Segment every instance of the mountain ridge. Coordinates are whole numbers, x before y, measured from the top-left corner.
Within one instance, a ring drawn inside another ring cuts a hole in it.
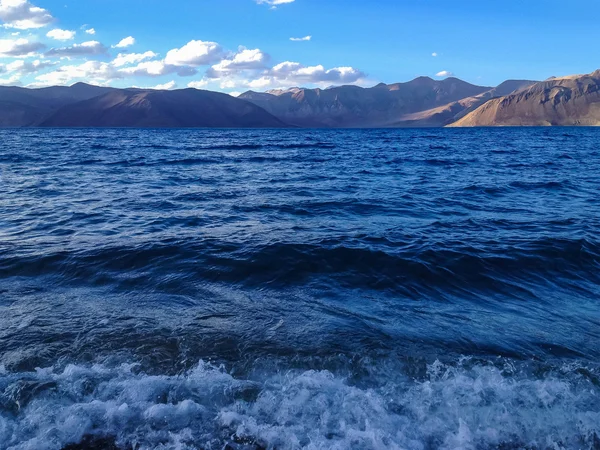
[[[453,77],[437,80],[424,76],[405,82],[388,84],[382,83],[366,88],[352,85],[313,89],[300,87],[263,92],[247,91],[236,98],[227,94],[196,89],[162,90],[131,88],[122,89],[78,83],[71,86],[55,86],[43,88],[0,87],[0,127],[261,127],[337,127],[341,128],[430,127],[587,125],[600,126],[600,69],[590,74],[552,77],[544,81],[508,80],[495,87],[478,86]]]
[[[397,127],[403,125],[402,117],[407,114],[416,113],[434,108],[489,91],[492,87],[477,86],[453,77],[438,81],[428,77],[418,77],[408,82],[388,84],[381,83],[371,88],[364,88],[357,86],[342,86],[326,89],[293,88],[285,91],[279,90],[263,93],[252,91],[245,92],[238,97],[252,102],[289,124],[301,127]]]
[[[267,127],[272,128],[287,127],[285,123],[258,107],[252,104],[226,94],[189,88],[171,91],[157,90],[129,89],[112,91],[100,96],[64,106],[56,111],[51,117],[40,123],[41,127],[142,127],[188,128],[205,127],[223,128],[234,127]]]
[[[554,77],[507,95],[492,99],[450,125],[452,127],[513,126],[600,126],[600,69],[590,74],[582,75],[574,75],[558,78]]]

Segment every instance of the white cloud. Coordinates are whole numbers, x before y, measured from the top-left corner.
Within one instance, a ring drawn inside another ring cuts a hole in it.
[[[45,61],[37,60],[30,62],[22,60],[15,60],[5,66],[7,72],[15,72],[19,74],[28,74],[38,72],[41,70],[51,67],[56,64],[50,61]]]
[[[157,85],[150,89],[159,90],[169,90],[174,89],[177,85],[175,81],[174,80],[163,84],[161,84]]]
[[[197,40],[192,40],[180,47],[172,49],[162,56],[152,51],[130,54],[128,50],[111,51],[109,47],[96,40],[77,43],[55,43],[56,47],[47,50],[43,59],[39,56],[47,47],[42,43],[16,37],[10,39],[0,39],[0,58],[10,58],[9,63],[0,64],[0,72],[11,74],[10,81],[17,75],[35,74],[34,85],[65,85],[79,80],[97,84],[106,84],[116,79],[169,76],[173,81],[160,84],[154,89],[173,89],[177,83],[183,84],[178,77],[197,75],[202,65],[207,68],[204,74],[196,77],[201,79],[188,83],[188,87],[205,88],[214,86],[226,91],[240,91],[249,87],[257,89],[306,85],[328,86],[334,84],[353,84],[365,79],[364,73],[352,67],[336,67],[328,69],[321,65],[306,66],[296,62],[286,62],[273,66],[267,53],[257,48],[238,47],[237,51],[226,51],[217,42]],[[20,29],[39,28],[50,24],[54,19],[49,12],[30,3],[42,0],[0,0],[0,19],[9,27]],[[43,33],[49,38],[59,41],[68,41],[74,39],[78,33],[82,36],[95,35],[96,30],[88,25],[83,25],[76,31],[48,27]],[[293,0],[255,0],[256,3],[274,7],[295,2]],[[122,49],[131,47],[137,41],[130,35],[111,47]],[[290,37],[291,42],[311,41],[312,37],[308,35],[303,37]],[[97,58],[111,54],[112,61]],[[79,58],[91,59],[82,64]]]
[[[27,0],[0,0],[0,19],[5,23],[5,27],[20,29],[32,29],[44,27],[49,24],[54,20],[52,16],[47,10],[33,5]]]
[[[69,47],[58,48],[54,48],[47,52],[45,56],[52,57],[66,57],[87,56],[102,55],[106,54],[108,50],[106,46],[97,41],[88,41],[80,44],[75,44]]]
[[[7,78],[0,78],[0,86],[11,86],[20,85],[20,76],[19,74],[15,74]]]
[[[231,59],[225,59],[213,66],[207,72],[207,76],[210,78],[218,78],[225,75],[247,70],[259,70],[265,68],[265,64],[270,57],[259,49],[250,49],[240,48],[238,53]]]
[[[229,95],[233,97],[239,97],[242,93],[243,92],[233,91],[228,93],[230,94]]]
[[[193,81],[187,84],[189,85],[186,85],[190,88],[201,89],[206,87],[209,83],[209,81],[204,79],[203,80]]]
[[[455,75],[451,72],[446,70],[439,72],[436,75],[436,77],[451,77]]]
[[[131,36],[130,36],[123,39],[117,44],[112,47],[114,48],[126,48],[135,44],[136,40]]]
[[[141,62],[135,66],[123,68],[118,71],[121,73],[130,76],[145,76],[156,77],[174,73],[180,76],[189,76],[194,75],[197,73],[196,69],[189,67],[185,67],[166,64],[165,61],[144,61],[146,62]]]
[[[321,65],[313,66],[305,66],[300,63],[287,61],[271,67],[266,65],[269,56],[258,49],[249,50],[242,48],[237,54],[216,64],[206,71],[205,78],[199,82],[190,83],[191,87],[204,87],[208,84],[216,83],[223,90],[246,88],[261,90],[270,88],[289,87],[304,85],[318,85],[324,87],[343,84],[362,84],[366,78],[366,74],[359,70],[352,67],[339,67],[328,69]]]
[[[77,32],[73,31],[58,29],[53,29],[46,34],[47,37],[57,40],[62,41],[73,40]]]
[[[108,63],[96,61],[88,61],[79,65],[69,65],[60,67],[56,70],[45,74],[40,75],[35,78],[36,82],[31,85],[35,86],[65,85],[77,80],[83,80],[95,84],[105,84],[113,79],[122,78],[123,75]]]
[[[432,57],[437,57],[438,55],[437,51],[436,53],[435,51],[433,54],[432,52]]]
[[[123,54],[119,53],[117,57],[112,61],[113,66],[117,67],[121,67],[127,65],[136,64],[145,60],[155,58],[159,55],[151,51],[148,51],[144,53],[135,53]]]
[[[253,89],[265,89],[271,86],[275,86],[276,84],[275,80],[274,80],[270,77],[262,77],[257,79],[249,81],[247,84],[247,86]]]
[[[270,6],[274,9],[278,6],[280,5],[292,3],[296,0],[255,0],[257,4],[265,4]]]
[[[225,79],[220,82],[220,88],[223,89],[232,89],[238,86],[238,82],[234,79]]]
[[[177,66],[195,66],[193,67],[212,64],[222,59],[223,55],[223,51],[220,45],[214,42],[209,42],[198,40],[192,40],[182,47],[178,49],[173,49],[168,52],[164,63]]]
[[[169,73],[167,67],[163,61],[149,61],[145,62],[142,62],[133,67],[124,68],[120,70],[121,72],[129,75],[140,76],[160,76]]]
[[[32,42],[23,38],[14,40],[8,39],[0,39],[0,57],[27,57],[35,55],[39,51],[45,48],[45,45],[38,42]]]
[[[300,63],[287,61],[286,62],[280,63],[273,67],[272,72],[274,74],[279,74],[285,76],[285,74],[291,73],[295,71],[299,70],[303,67]]]
[[[291,36],[290,41],[298,42],[307,41],[311,41],[312,37],[313,36],[308,35],[308,36],[298,38],[294,37],[292,37]]]
[[[270,76],[276,80],[293,84],[293,85],[306,83],[311,84],[319,84],[323,83],[332,84],[353,84],[366,76],[363,72],[352,67],[340,67],[329,69],[325,69],[323,65],[311,66],[304,66],[299,63],[288,61],[277,65],[270,71]]]

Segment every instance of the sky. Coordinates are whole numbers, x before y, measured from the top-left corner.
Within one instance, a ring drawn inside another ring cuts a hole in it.
[[[600,67],[600,35],[595,4],[598,0],[573,8],[561,0],[162,0],[0,0],[0,85],[35,87],[72,84],[80,82],[118,87],[137,87],[161,89],[194,88],[216,90],[236,95],[247,90],[261,91],[298,86],[315,87],[349,84],[364,86],[408,81],[421,75],[438,79],[454,76],[478,85],[494,86],[508,79],[542,80],[552,76],[592,72]]]

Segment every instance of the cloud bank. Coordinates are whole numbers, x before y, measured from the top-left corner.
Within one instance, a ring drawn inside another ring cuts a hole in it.
[[[267,89],[311,85],[326,87],[330,85],[359,83],[366,78],[365,72],[351,66],[329,67],[320,64],[306,65],[291,59],[287,61],[274,61],[264,49],[240,46],[235,50],[227,49],[219,43],[208,39],[194,39],[161,53],[147,48],[138,52],[129,50],[135,45],[140,45],[133,36],[128,36],[113,45],[107,45],[98,39],[76,41],[78,31],[51,26],[57,21],[50,11],[36,5],[29,0],[0,0],[0,20],[4,29],[13,29],[5,39],[0,33],[0,58],[9,60],[0,63],[0,73],[4,74],[0,84],[24,84],[32,86],[63,85],[81,81],[102,85],[110,85],[117,82],[121,85],[139,83],[142,78],[157,78],[155,89],[172,89],[179,85],[179,81],[170,77],[194,77],[182,83],[193,88],[224,90],[239,92],[245,89]],[[293,3],[295,0],[255,0],[256,4],[276,7]],[[88,25],[82,25],[79,30],[82,36],[96,36],[96,29]],[[303,37],[290,37],[291,42],[306,42],[312,39],[311,34]]]

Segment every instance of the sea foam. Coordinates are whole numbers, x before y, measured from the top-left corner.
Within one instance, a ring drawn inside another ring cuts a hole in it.
[[[70,365],[62,369],[40,369],[33,373],[4,373],[0,375],[1,400],[0,435],[1,448],[15,450],[58,450],[69,444],[78,443],[87,436],[112,437],[120,445],[143,449],[220,449],[228,443],[246,448],[309,449],[440,449],[531,448],[538,449],[598,448],[600,426],[600,390],[597,374],[581,367],[565,367],[537,375],[508,361],[503,366],[466,360],[450,365],[436,362],[428,366],[426,374],[418,379],[408,377],[391,362],[370,370],[370,375],[359,381],[350,374],[337,374],[327,371],[254,371],[251,376],[236,378],[223,368],[201,361],[192,371],[175,376],[141,374],[133,364],[116,367]]]

